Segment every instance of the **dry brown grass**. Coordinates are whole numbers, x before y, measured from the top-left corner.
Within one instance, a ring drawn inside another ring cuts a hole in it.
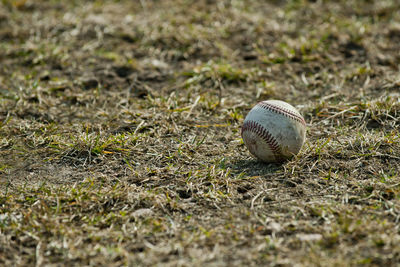
[[[400,59],[400,6],[396,0],[374,1],[181,1],[18,1],[2,0],[0,7],[0,265],[151,266],[260,266],[303,266],[396,265],[400,260],[399,232],[400,208],[400,141],[399,137],[400,89],[399,63]],[[257,101],[274,98],[296,105],[308,123],[307,142],[298,156],[282,165],[264,164],[251,158],[240,137],[240,127],[247,112]]]

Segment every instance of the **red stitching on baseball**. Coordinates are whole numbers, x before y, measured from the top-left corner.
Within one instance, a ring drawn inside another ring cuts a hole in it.
[[[303,125],[306,126],[306,123],[303,117],[288,109],[282,107],[276,106],[272,104],[263,102],[261,102],[257,104],[259,105],[259,106],[267,110],[272,111],[276,113],[281,114],[291,119],[295,120],[299,122]]]
[[[241,134],[243,138],[243,132],[248,131],[252,132],[256,134],[263,140],[267,143],[274,155],[274,156],[278,158],[281,153],[280,147],[276,139],[263,127],[258,123],[254,121],[245,121],[242,127],[242,130]]]

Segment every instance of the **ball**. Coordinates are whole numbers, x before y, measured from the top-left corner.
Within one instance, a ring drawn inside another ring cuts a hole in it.
[[[252,108],[246,117],[242,126],[241,133],[244,143],[252,155],[264,162],[270,163],[275,162],[282,162],[296,155],[301,149],[305,141],[306,135],[306,122],[299,112],[291,105],[283,101],[277,100],[269,100],[260,102]]]

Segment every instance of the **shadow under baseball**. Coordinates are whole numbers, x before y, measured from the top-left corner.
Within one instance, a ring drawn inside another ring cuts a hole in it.
[[[282,172],[283,168],[283,163],[266,163],[256,159],[241,159],[239,160],[235,160],[227,164],[227,167],[231,168],[233,175],[237,176],[244,173],[248,176],[261,176],[270,177],[274,175]]]

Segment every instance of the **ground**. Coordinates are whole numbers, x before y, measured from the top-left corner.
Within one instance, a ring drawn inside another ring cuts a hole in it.
[[[400,3],[396,0],[306,1],[214,0],[113,1],[1,0],[0,8],[0,265],[9,266],[265,266],[392,266],[400,262],[400,139],[399,134],[400,118]],[[298,109],[307,122],[307,141],[297,156],[281,164],[264,164],[251,157],[240,136],[241,125],[248,111],[260,100],[279,99],[290,103]]]

